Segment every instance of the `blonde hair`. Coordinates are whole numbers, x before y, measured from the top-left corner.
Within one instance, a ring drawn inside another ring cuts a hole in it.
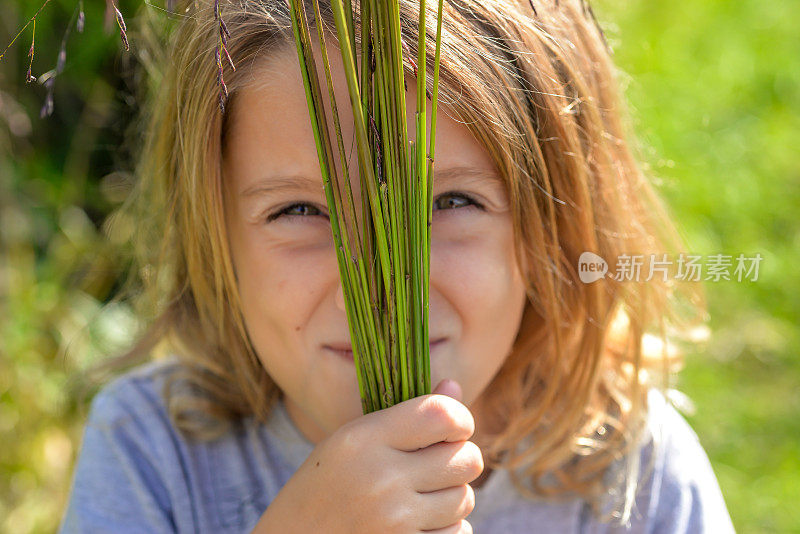
[[[529,0],[444,0],[440,99],[492,156],[507,185],[513,217],[517,259],[526,277],[528,300],[514,348],[481,399],[502,425],[487,449],[488,467],[510,469],[517,490],[532,498],[557,498],[578,495],[592,504],[595,515],[628,521],[638,477],[638,451],[646,439],[647,390],[654,387],[665,391],[682,358],[667,350],[669,337],[692,325],[672,303],[684,302],[684,311],[703,311],[704,305],[700,288],[667,280],[621,281],[607,276],[593,283],[581,283],[577,261],[585,250],[609,260],[627,255],[683,252],[682,242],[635,156],[611,54],[588,5],[578,0],[536,2],[535,11]],[[224,70],[230,99],[224,114],[218,109],[217,65],[213,58],[220,25],[213,17],[213,2],[203,1],[179,21],[161,58],[149,56],[158,87],[145,109],[146,136],[139,159],[137,191],[118,216],[136,220],[137,265],[146,309],[154,310],[149,328],[124,358],[148,357],[162,342],[182,363],[165,395],[174,424],[191,435],[209,439],[221,433],[232,418],[250,414],[263,422],[281,393],[259,362],[243,324],[223,216],[221,162],[228,119],[237,103],[236,92],[247,85],[252,70],[279,47],[294,51],[287,3],[281,0],[221,2],[221,13],[231,34],[227,45],[237,70]],[[417,3],[401,0],[402,34],[416,58]],[[428,66],[433,65],[436,3],[429,0]],[[621,461],[622,482],[606,477]],[[662,341],[657,350],[645,350],[648,337]],[[330,11],[323,6],[323,18],[331,28]],[[618,496],[617,502],[602,503],[608,496]],[[413,71],[406,55],[406,71]]]

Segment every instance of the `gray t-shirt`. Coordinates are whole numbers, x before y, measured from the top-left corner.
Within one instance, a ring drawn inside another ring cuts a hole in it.
[[[185,438],[171,423],[160,393],[168,360],[142,364],[111,382],[93,399],[74,476],[70,499],[59,532],[170,533],[249,533],[275,496],[315,448],[295,427],[282,402],[278,402],[264,425],[249,417],[241,419],[224,437],[213,441],[196,441]],[[628,528],[596,522],[587,504],[578,499],[550,503],[528,500],[516,491],[506,471],[494,470],[480,488],[475,489],[476,505],[468,519],[477,534],[556,533],[705,533],[726,534],[734,530],[710,463],[694,432],[678,412],[655,390],[650,394],[651,420],[663,433],[663,447],[657,448],[654,469],[639,491]],[[643,458],[652,450],[645,448]]]

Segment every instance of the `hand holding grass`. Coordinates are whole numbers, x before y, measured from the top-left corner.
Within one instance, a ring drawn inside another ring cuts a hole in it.
[[[480,449],[468,439],[474,434],[475,424],[471,411],[460,402],[461,388],[455,381],[441,381],[432,394],[416,397],[382,410],[363,415],[346,424],[317,446],[272,502],[253,531],[259,533],[327,532],[332,533],[416,533],[421,531],[442,534],[472,533],[472,528],[464,518],[474,509],[474,492],[468,483],[479,477],[484,466]]]

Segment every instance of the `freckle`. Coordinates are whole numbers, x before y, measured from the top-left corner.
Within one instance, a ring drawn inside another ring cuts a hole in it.
[[[300,331],[301,327],[299,326],[298,325],[295,329],[295,331]]]
[[[319,462],[316,462],[316,463],[317,468],[320,464]]]

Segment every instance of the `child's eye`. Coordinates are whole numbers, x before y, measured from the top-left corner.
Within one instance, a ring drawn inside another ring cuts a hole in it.
[[[471,196],[465,193],[456,191],[453,191],[442,194],[434,200],[434,208],[435,210],[438,206],[440,210],[450,210],[458,208],[465,208],[471,205],[482,210],[482,205]],[[444,204],[439,202],[444,198]]]
[[[326,217],[318,207],[308,203],[298,202],[281,209],[267,217],[267,222],[271,222],[279,218],[287,218],[291,219],[296,218],[303,218],[322,215]]]

